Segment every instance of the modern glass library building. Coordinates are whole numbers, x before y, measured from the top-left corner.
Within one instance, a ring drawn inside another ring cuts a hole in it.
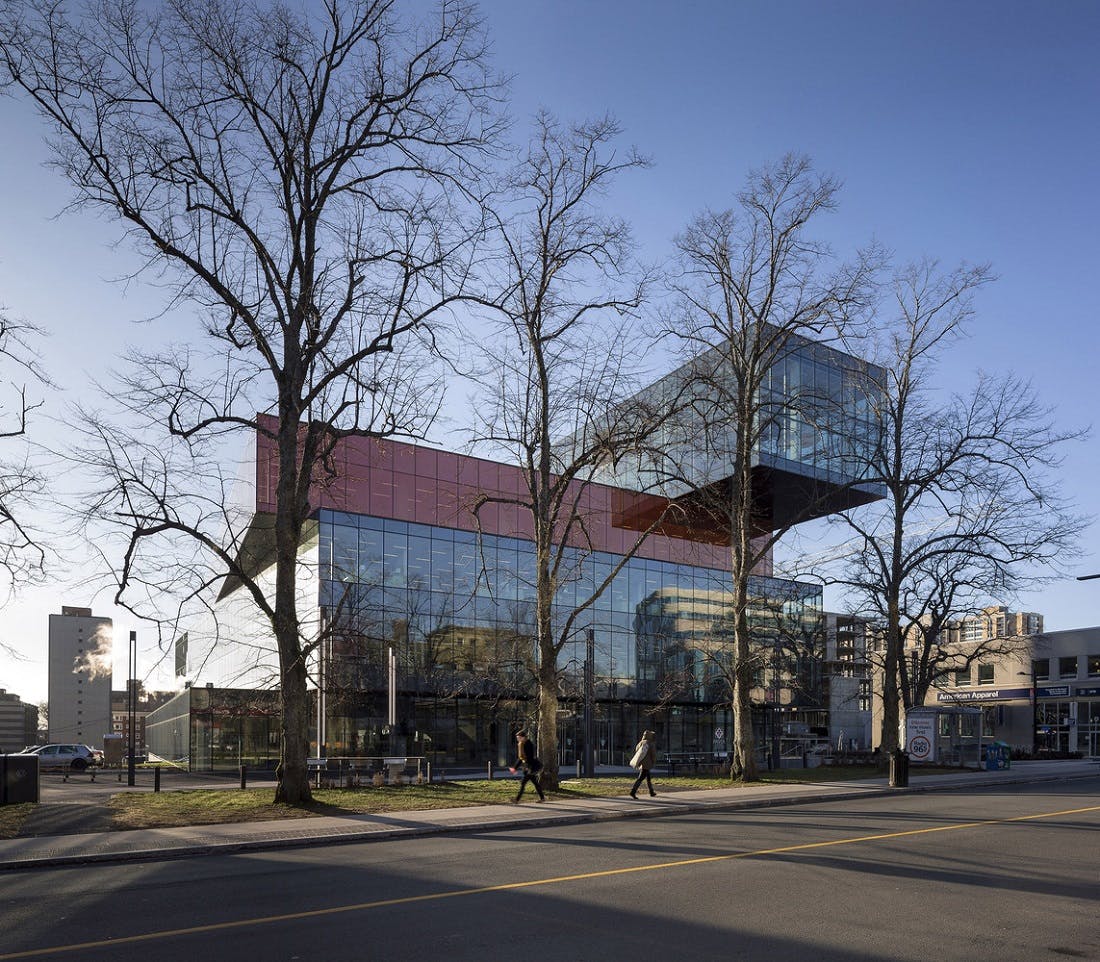
[[[311,492],[315,523],[301,548],[303,604],[325,639],[313,667],[316,753],[332,757],[419,756],[444,769],[478,769],[510,759],[516,726],[532,727],[536,716],[533,551],[530,516],[512,505],[485,502],[485,496],[517,496],[526,482],[517,466],[390,440],[345,438],[338,447],[335,473]],[[609,478],[609,483],[590,483],[577,493],[587,541],[567,550],[567,571],[553,605],[562,619],[628,554],[632,555],[606,591],[582,615],[560,662],[559,765],[570,766],[584,754],[587,731],[596,764],[623,765],[643,729],[654,729],[663,754],[721,756],[733,747],[727,668],[731,596],[728,551],[720,532],[680,524],[653,532],[638,545],[638,487],[625,478]],[[757,452],[764,529],[795,512],[790,498],[818,498],[826,513],[876,498],[874,486],[858,483],[859,451],[873,441],[872,382],[865,363],[820,345],[803,344],[768,380],[767,391],[781,393],[792,379],[835,392],[836,412],[799,423],[787,419]],[[759,744],[766,747],[776,726],[819,728],[823,710],[819,694],[822,611],[821,588],[775,577],[766,559],[752,580],[750,621],[761,657],[755,679]],[[198,769],[232,767],[236,752],[261,765],[265,741],[274,760],[279,748],[262,712],[239,691],[268,689],[276,676],[273,646],[253,623],[204,659],[202,671],[176,704],[168,730],[203,750],[174,745]],[[267,438],[256,435],[254,523],[260,527],[271,514],[277,460]],[[240,625],[250,617],[244,592],[223,591],[223,606],[238,608]],[[390,725],[390,687],[396,692],[396,724]]]

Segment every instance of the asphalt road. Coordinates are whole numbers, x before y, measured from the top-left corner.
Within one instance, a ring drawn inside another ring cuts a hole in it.
[[[468,960],[522,959],[609,962],[622,959],[701,960],[1025,960],[1100,957],[1100,778],[969,791],[892,796],[836,803],[441,837],[156,862],[26,871],[0,876],[0,959],[193,960]]]

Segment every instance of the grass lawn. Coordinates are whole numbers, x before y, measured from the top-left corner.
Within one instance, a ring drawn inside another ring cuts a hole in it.
[[[317,816],[403,812],[512,803],[518,779],[500,778],[413,785],[346,789],[332,788],[314,789],[314,802],[306,809],[273,804],[273,786],[241,790],[237,789],[120,793],[109,798],[115,828],[119,830],[312,817]],[[808,769],[789,769],[762,773],[758,783],[731,783],[725,776],[705,775],[654,778],[659,794],[694,789],[728,789],[751,792],[754,785],[785,783],[832,782],[881,776],[882,771],[872,766],[833,766]],[[585,779],[566,778],[552,797],[563,798],[624,796],[631,787],[631,775]],[[0,807],[0,838],[14,838],[33,807],[32,803]],[[911,771],[912,776],[960,770],[916,766]]]
[[[110,799],[117,829],[130,829],[335,815],[405,812],[482,805],[511,804],[518,782],[512,778],[488,780],[450,781],[442,783],[350,789],[313,789],[314,803],[305,809],[273,804],[273,787],[246,789],[175,791],[156,793],[120,793]],[[628,792],[632,778],[624,776],[563,780],[553,798],[623,796]],[[765,773],[757,784],[815,781],[868,777],[878,774],[874,768],[856,767],[829,770],[819,776],[819,769]],[[722,789],[732,785],[726,777],[699,775],[655,780],[659,793],[691,789]],[[738,790],[752,791],[752,784],[736,786]],[[528,788],[528,796],[533,799],[535,793]]]
[[[36,807],[35,803],[20,803],[0,806],[0,839],[16,837],[24,821]]]

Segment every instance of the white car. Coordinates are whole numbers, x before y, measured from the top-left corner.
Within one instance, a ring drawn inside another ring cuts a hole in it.
[[[39,758],[40,770],[63,768],[75,771],[83,771],[88,768],[102,765],[102,753],[86,745],[80,744],[50,744],[43,746],[38,746],[21,754],[35,754]]]

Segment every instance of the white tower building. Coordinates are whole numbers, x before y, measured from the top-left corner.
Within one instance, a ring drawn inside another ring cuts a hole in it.
[[[51,743],[82,743],[102,748],[103,736],[112,731],[111,707],[113,623],[110,618],[93,616],[90,608],[63,606],[61,614],[50,614],[49,620],[48,738]]]

